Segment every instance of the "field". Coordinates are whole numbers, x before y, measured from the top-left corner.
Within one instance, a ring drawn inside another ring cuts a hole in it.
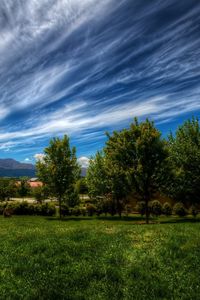
[[[174,219],[169,219],[169,223],[164,219],[160,219],[161,224],[141,225],[134,225],[135,218],[129,218],[121,220],[108,218],[73,218],[62,221],[53,218],[37,217],[13,217],[0,219],[0,299],[110,299],[187,299],[200,299],[200,220],[193,222],[189,219],[174,223]]]

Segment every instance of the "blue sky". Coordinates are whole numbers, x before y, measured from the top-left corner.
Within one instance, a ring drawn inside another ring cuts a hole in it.
[[[199,116],[200,108],[200,2],[196,0],[160,0],[154,1],[140,0],[0,0],[0,7],[0,158],[9,157],[22,161],[35,162],[34,156],[41,153],[51,137],[66,134],[70,136],[72,145],[76,145],[78,157],[88,157],[102,147],[105,141],[104,132],[126,127],[136,115],[141,120],[147,117],[154,119],[157,125],[164,135],[173,130],[186,119],[192,115]]]

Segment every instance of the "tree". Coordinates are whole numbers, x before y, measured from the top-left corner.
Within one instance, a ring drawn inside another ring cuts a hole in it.
[[[88,194],[88,190],[87,183],[85,178],[80,178],[76,183],[75,187],[76,191],[79,195],[83,195],[81,196]]]
[[[30,191],[30,187],[28,183],[27,182],[27,178],[22,177],[20,180],[20,185],[18,187],[18,192],[19,196],[23,198],[24,200],[24,197],[28,195]]]
[[[171,193],[174,198],[179,201],[186,202],[190,202],[191,204],[195,204],[199,203],[200,195],[200,125],[198,119],[192,118],[192,120],[187,120],[183,125],[179,127],[174,135],[171,133],[169,137],[169,142],[170,158],[174,168],[175,172],[175,179],[173,184],[171,188]]]
[[[1,178],[0,181],[0,201],[4,201],[10,198],[11,197],[16,195],[17,188],[16,185],[15,181],[8,178]]]
[[[32,194],[36,200],[37,202],[42,203],[43,200],[47,199],[49,195],[47,186],[40,186],[33,188],[32,193]]]
[[[72,185],[71,188],[68,189],[64,196],[64,201],[66,205],[67,203],[68,207],[74,207],[79,205],[80,204],[80,200],[79,195],[77,191],[76,186]]]
[[[125,207],[127,203],[127,195],[129,195],[131,190],[131,187],[129,178],[123,168],[118,164],[116,164],[116,162],[112,160],[112,156],[108,155],[110,154],[107,147],[106,149],[105,147],[106,159],[105,158],[106,165],[106,170],[109,183],[110,192],[108,196],[113,203],[116,211],[119,215],[121,219],[122,212]]]
[[[59,204],[59,211],[60,219],[62,214],[61,209],[61,205],[65,194],[69,192],[77,179],[80,175],[80,167],[77,162],[75,146],[71,150],[70,146],[69,139],[66,134],[62,139],[58,138],[54,138],[50,141],[50,145],[46,148],[44,150],[45,155],[43,159],[37,162],[36,166],[37,170],[37,174],[39,178],[49,189],[55,197],[57,197]]]
[[[89,166],[87,172],[86,179],[86,183],[88,188],[88,192],[90,197],[104,196],[110,191],[108,186],[109,180],[106,169],[105,161],[105,157],[103,152],[97,152],[95,156],[96,157],[91,158],[89,162]]]
[[[106,143],[105,153],[109,160],[112,161],[112,165],[123,174],[126,182],[131,184],[133,189],[137,192],[140,197],[145,203],[146,224],[149,222],[149,212],[148,205],[152,197],[156,190],[161,189],[164,183],[165,175],[164,169],[168,159],[168,153],[165,141],[161,137],[161,133],[155,128],[154,123],[147,120],[144,122],[139,123],[136,118],[132,124],[131,124],[129,129],[125,129],[119,132],[114,132],[112,136],[108,136],[109,139]]]

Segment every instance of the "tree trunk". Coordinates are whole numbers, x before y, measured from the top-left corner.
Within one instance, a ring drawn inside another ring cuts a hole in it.
[[[145,214],[146,224],[149,224],[149,209],[148,205],[149,201],[149,197],[147,194],[145,197]]]
[[[121,220],[122,213],[121,204],[119,199],[117,199],[117,211],[119,215],[119,216]]]
[[[61,207],[61,197],[59,197],[59,218],[61,219],[62,218]]]

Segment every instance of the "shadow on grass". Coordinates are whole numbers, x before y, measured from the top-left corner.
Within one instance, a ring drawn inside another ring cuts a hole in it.
[[[180,223],[198,223],[200,222],[200,218],[194,218],[190,217],[192,218],[188,217],[190,218],[186,217],[188,218],[184,217],[176,218],[177,217],[173,218],[171,216],[171,218],[163,220],[162,219],[160,220],[159,221],[160,224]]]
[[[78,222],[83,221],[101,221],[106,222],[104,221],[112,222],[121,223],[129,225],[136,225],[140,224],[141,225],[145,225],[145,218],[144,218],[139,215],[136,215],[132,216],[122,216],[121,218],[118,216],[95,216],[91,217],[85,216],[86,217],[78,216],[70,216],[62,217],[61,219],[58,217],[46,217],[46,220],[51,221],[56,221],[67,222],[74,221]],[[189,217],[172,217],[174,216],[167,218],[153,218],[153,217],[149,219],[149,225],[158,224],[166,224],[185,223],[198,223],[200,222],[200,218],[199,217],[195,218]]]
[[[46,220],[51,221],[59,221],[63,222],[64,220],[64,222],[69,221],[85,221],[85,220],[89,221],[94,220],[94,218],[88,217],[62,217],[61,219],[58,217],[46,217]]]
[[[139,215],[135,215],[137,216],[122,216],[121,218],[118,216],[102,216],[96,217],[96,219],[106,221],[128,221],[126,222],[133,221],[144,221],[144,218]]]
[[[62,221],[66,222],[71,221],[103,221],[120,222],[137,222],[141,221],[144,222],[144,218],[140,216],[122,216],[121,218],[118,216],[94,216],[90,217],[86,216],[87,217],[75,216],[65,216],[67,217],[62,217],[61,219],[58,217],[46,217],[46,220],[53,221]],[[151,222],[153,220],[152,218]]]

